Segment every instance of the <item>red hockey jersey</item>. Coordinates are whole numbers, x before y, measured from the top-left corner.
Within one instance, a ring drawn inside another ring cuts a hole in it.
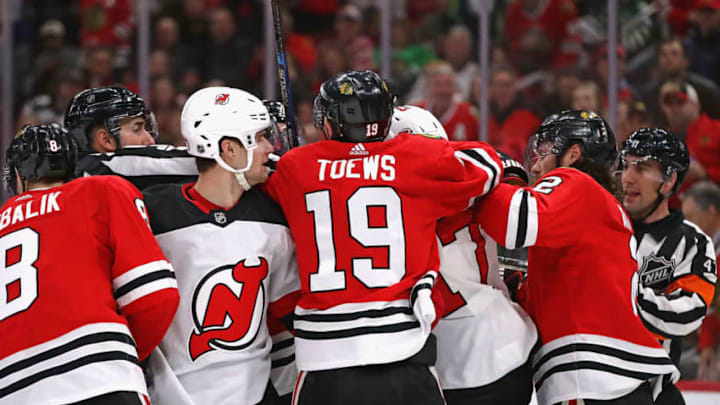
[[[139,192],[126,181],[114,176],[103,176],[79,179],[54,188],[33,190],[12,198],[0,210],[0,402],[12,404],[57,404],[74,402],[115,391],[147,392],[139,363],[160,341],[175,314],[178,296],[174,274],[149,229],[143,199]]]
[[[658,342],[644,326],[637,314],[636,302],[638,286],[636,247],[631,221],[617,200],[587,174],[571,168],[558,168],[542,177],[533,187],[520,188],[503,183],[478,204],[476,213],[482,226],[491,237],[508,248],[528,246],[528,311],[538,327],[543,346],[533,359],[534,379],[540,403],[554,403],[575,399],[613,399],[629,393],[645,381],[661,375],[672,374],[677,379],[677,371]]]
[[[502,165],[494,150],[485,143],[454,143],[415,135],[402,134],[387,142],[357,144],[335,141],[326,141],[291,150],[280,160],[276,171],[265,185],[265,189],[281,206],[287,218],[296,244],[302,294],[294,317],[296,358],[299,369],[309,371],[394,362],[411,357],[422,348],[436,319],[436,310],[430,296],[437,275],[438,259],[435,235],[436,221],[441,217],[451,215],[469,207],[477,196],[486,193],[498,183],[502,175]]]

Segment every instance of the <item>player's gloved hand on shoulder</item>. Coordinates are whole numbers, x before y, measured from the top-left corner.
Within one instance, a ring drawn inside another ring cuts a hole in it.
[[[503,177],[502,181],[506,183],[521,186],[528,186],[529,181],[529,177],[522,164],[503,152],[497,151],[503,165]]]

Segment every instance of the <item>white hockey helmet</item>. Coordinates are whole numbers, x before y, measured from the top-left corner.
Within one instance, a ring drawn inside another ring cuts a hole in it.
[[[240,183],[245,187],[243,173],[252,166],[253,149],[257,148],[256,137],[256,132],[272,128],[272,119],[267,109],[259,98],[243,90],[227,87],[209,87],[198,90],[189,97],[184,106],[181,116],[181,130],[183,137],[187,140],[188,153],[193,156],[215,160],[224,169],[236,174]],[[237,169],[230,167],[220,156],[220,141],[225,137],[235,138],[245,147],[247,155],[247,167]]]
[[[394,108],[390,129],[386,140],[392,139],[401,133],[406,132],[414,134],[422,134],[439,136],[448,141],[448,136],[442,125],[436,117],[429,111],[419,107],[408,105],[402,105]]]

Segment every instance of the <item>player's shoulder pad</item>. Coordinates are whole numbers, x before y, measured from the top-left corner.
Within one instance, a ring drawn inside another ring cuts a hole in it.
[[[76,179],[77,181],[81,181],[85,184],[90,185],[94,185],[108,188],[112,189],[131,190],[136,193],[139,193],[138,189],[130,182],[122,177],[117,175],[104,175],[100,176],[92,176],[84,177]]]
[[[280,206],[258,188],[252,188],[245,192],[243,196],[252,211],[251,219],[259,220],[265,222],[281,225],[288,226],[287,220]]]
[[[148,187],[142,190],[142,194],[144,198],[146,206],[149,212],[152,209],[162,209],[173,205],[180,199],[182,199],[182,194],[181,187],[183,186],[173,183],[163,183]]]
[[[94,154],[88,154],[81,156],[77,163],[75,171],[75,177],[83,177],[87,175],[93,176],[98,175],[108,175],[113,173],[107,165],[103,164],[103,161],[111,160],[111,157],[105,154]]]

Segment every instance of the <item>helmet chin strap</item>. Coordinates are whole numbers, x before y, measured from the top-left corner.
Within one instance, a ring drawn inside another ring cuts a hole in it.
[[[242,169],[237,169],[233,168],[229,165],[218,155],[215,160],[222,168],[234,174],[235,177],[239,185],[246,191],[250,190],[252,186],[249,183],[244,173],[251,167],[253,158],[252,149],[246,151],[248,162],[246,167]]]
[[[236,179],[243,189],[246,191],[250,190],[252,186],[249,184],[245,176],[245,175],[244,171],[243,173],[234,173]]]
[[[661,194],[661,189],[665,182],[661,182],[656,191],[658,195],[652,207],[648,212],[648,213],[638,220],[642,222],[656,211],[659,206],[662,202],[664,200],[669,197],[669,195],[665,196],[662,192]]]

